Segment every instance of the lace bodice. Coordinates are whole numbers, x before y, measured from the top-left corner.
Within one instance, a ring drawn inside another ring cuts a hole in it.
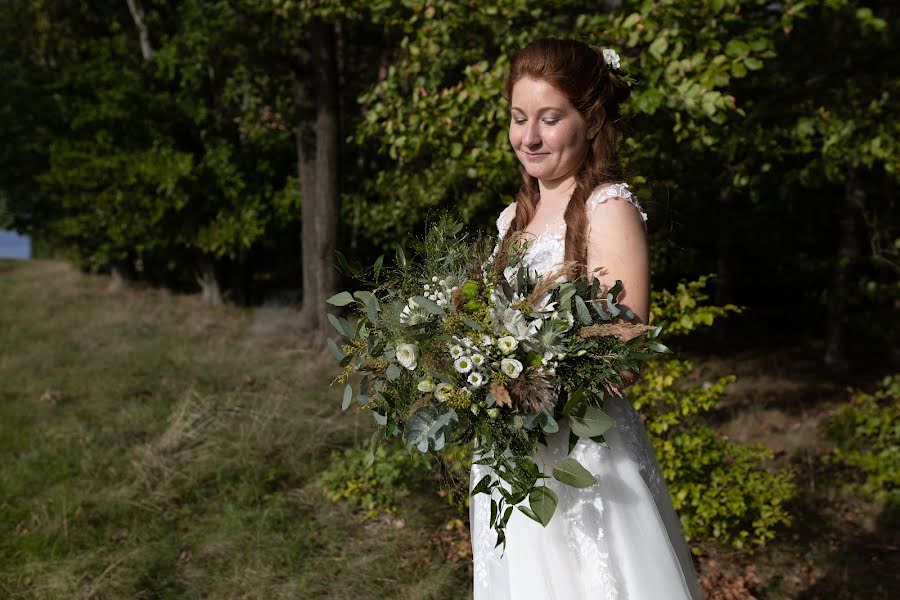
[[[535,270],[539,273],[547,273],[556,268],[563,262],[565,243],[566,224],[561,216],[552,222],[547,224],[544,230],[530,243],[524,256],[524,260],[530,268]],[[586,202],[586,209],[589,217],[588,222],[588,237],[590,233],[590,225],[593,221],[591,216],[598,205],[614,198],[624,200],[632,204],[639,212],[643,220],[647,222],[647,215],[642,209],[637,199],[629,189],[629,183],[614,183],[601,186],[594,190]],[[503,210],[497,220],[497,227],[501,239],[506,233],[515,214],[515,201]],[[512,267],[508,270],[512,273]]]

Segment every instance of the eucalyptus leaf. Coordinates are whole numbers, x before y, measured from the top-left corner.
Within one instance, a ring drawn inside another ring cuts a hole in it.
[[[581,297],[576,295],[574,298],[576,313],[579,319],[583,324],[587,325],[591,324],[592,320],[590,314],[584,301]]]
[[[341,350],[336,344],[333,339],[327,337],[327,345],[329,350],[335,358],[336,360],[341,361],[348,356],[348,355]]]
[[[342,307],[354,302],[354,297],[349,293],[351,292],[343,291],[330,297],[326,302],[335,306]]]
[[[415,303],[431,314],[437,315],[441,315],[445,312],[441,307],[434,302],[422,296],[415,296],[411,298]]]
[[[407,422],[404,435],[406,446],[411,447],[415,446],[423,453],[434,447],[437,442],[443,444],[443,440],[458,421],[458,416],[452,408],[439,407],[432,404],[421,409],[412,415]]]
[[[570,423],[572,432],[581,437],[591,437],[603,434],[614,425],[614,420],[601,410],[593,406],[587,406],[580,415],[570,415]]]
[[[551,434],[559,431],[559,427],[558,423],[551,414],[547,413],[543,413],[546,415],[546,422],[543,424],[542,429],[545,433]]]
[[[353,398],[353,390],[352,385],[348,383],[344,389],[342,404],[342,410],[345,411],[349,408]]]
[[[400,377],[402,373],[401,368],[397,365],[392,363],[387,367],[386,374],[387,379],[391,381],[395,380]]]
[[[535,516],[535,520],[545,526],[549,523],[556,509],[558,503],[558,499],[555,493],[549,488],[544,486],[536,488],[529,493],[529,505]]]
[[[574,458],[568,456],[553,468],[553,477],[563,483],[576,488],[585,488],[594,485],[597,481],[593,475]]]

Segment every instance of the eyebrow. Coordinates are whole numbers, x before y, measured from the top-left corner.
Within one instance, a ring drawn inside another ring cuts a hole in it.
[[[552,106],[541,107],[537,112],[537,114],[540,115],[546,112],[554,110],[562,113],[565,110],[563,108]],[[512,106],[510,110],[515,110],[524,113],[525,111],[518,107]]]

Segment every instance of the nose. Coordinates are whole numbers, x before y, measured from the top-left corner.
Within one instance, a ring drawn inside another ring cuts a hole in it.
[[[529,122],[525,125],[522,138],[522,145],[532,149],[541,146],[541,140],[539,128],[539,122],[536,120],[529,120]]]

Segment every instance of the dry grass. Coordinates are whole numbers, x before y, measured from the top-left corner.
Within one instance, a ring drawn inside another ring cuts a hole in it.
[[[108,290],[106,278],[83,275],[62,262],[6,263],[0,275],[0,331],[0,450],[7,459],[0,475],[0,598],[468,598],[468,565],[447,565],[431,539],[451,514],[437,495],[416,496],[396,522],[363,524],[351,510],[331,502],[314,482],[328,463],[331,451],[368,438],[368,418],[340,415],[338,394],[327,386],[337,369],[329,357],[308,352],[293,331],[290,310],[269,308],[254,311],[202,305],[196,298],[153,289]]]

